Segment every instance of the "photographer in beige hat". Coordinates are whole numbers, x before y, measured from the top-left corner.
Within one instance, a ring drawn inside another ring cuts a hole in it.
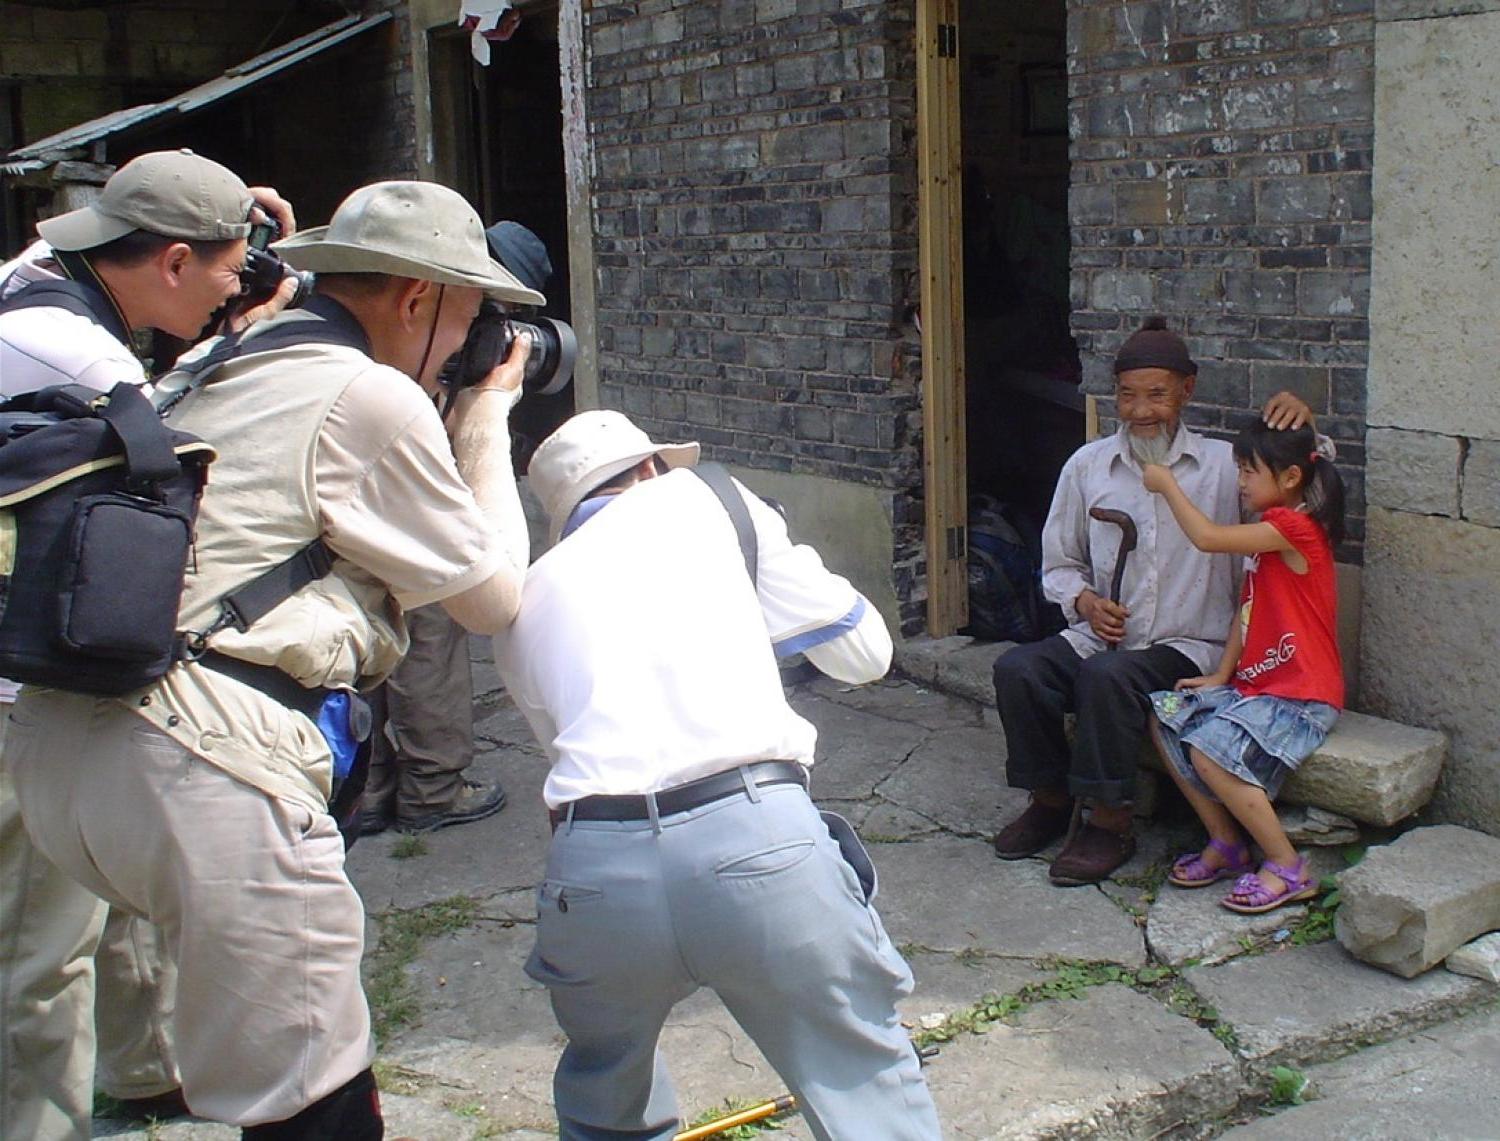
[[[184,150],[144,153],[114,172],[94,204],[38,223],[39,239],[0,270],[0,397],[69,383],[104,392],[119,384],[145,385],[148,373],[133,348],[132,333],[151,329],[189,340],[238,293],[250,222],[273,216],[287,233],[296,229],[292,207],[271,187],[248,187],[236,174],[217,163]],[[174,971],[158,932],[144,921],[107,906],[40,855],[26,835],[8,777],[0,770],[0,1137],[87,1136],[96,1084],[121,1105],[121,1115],[169,1117],[183,1112],[170,1034]],[[17,686],[0,679],[0,741]],[[284,296],[240,323],[280,308]]]
[[[365,922],[362,906],[344,871],[344,842],[329,805],[362,780],[361,758],[319,724],[389,673],[407,648],[402,610],[437,602],[471,631],[494,633],[513,620],[528,559],[527,532],[509,460],[507,418],[519,390],[528,345],[523,337],[480,383],[456,395],[444,423],[434,405],[439,367],[461,346],[483,296],[532,303],[543,300],[490,259],[480,219],[460,195],[435,183],[383,182],[352,192],[327,224],[278,244],[292,266],[318,274],[313,298],[238,336],[208,342],[162,379],[155,395],[171,426],[208,439],[219,452],[197,519],[196,554],[177,621],[207,651],[176,664],[157,684],[124,700],[26,689],[18,701],[5,756],[28,831],[45,856],[96,894],[159,925],[177,954],[178,990],[174,1022],[185,1099],[194,1113],[240,1126],[246,1139],[376,1141],[384,1135],[371,1063],[375,1046],[359,975]],[[225,596],[321,543],[332,565],[248,626],[223,620]]]

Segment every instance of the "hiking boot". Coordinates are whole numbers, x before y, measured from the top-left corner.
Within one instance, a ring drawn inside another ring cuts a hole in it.
[[[394,810],[387,806],[363,808],[359,814],[356,832],[358,836],[368,836],[378,834],[396,825]]]
[[[115,1099],[115,1107],[110,1116],[118,1120],[140,1123],[155,1121],[166,1121],[189,1116],[191,1112],[184,1099],[181,1087],[159,1094],[139,1098]]]
[[[477,781],[465,779],[458,795],[447,809],[411,817],[397,816],[396,829],[408,833],[423,833],[483,819],[498,813],[506,804],[506,793],[498,780]]]
[[[996,855],[1001,859],[1014,860],[1031,857],[1067,833],[1073,810],[1072,800],[1062,806],[1051,806],[1032,800],[1025,810],[995,836],[993,844]]]
[[[1136,847],[1134,837],[1129,833],[1117,833],[1085,821],[1051,864],[1049,877],[1052,883],[1061,886],[1075,886],[1098,883],[1104,880],[1133,856]]]

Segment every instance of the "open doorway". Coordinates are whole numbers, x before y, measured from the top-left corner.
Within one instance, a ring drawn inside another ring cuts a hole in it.
[[[996,588],[996,574],[1017,575],[1012,544],[1018,539],[1038,566],[1040,533],[1062,465],[1085,438],[1085,410],[1079,356],[1069,328],[1069,179],[1065,1],[1056,0],[1020,5],[961,0],[959,46],[963,192],[963,319],[969,563],[969,632],[982,637],[1010,637],[1003,601],[976,595]],[[991,555],[1009,560],[1008,571],[985,562]]]
[[[469,33],[452,26],[431,29],[428,48],[432,93],[434,164],[438,177],[466,195],[488,225],[503,219],[519,222],[534,232],[546,245],[553,272],[544,291],[549,302],[538,314],[571,322],[566,190],[557,4],[526,4],[519,26],[509,40],[491,43],[491,63],[483,68],[471,58]],[[572,386],[550,397],[530,392],[513,411],[511,419],[516,469],[523,472],[536,445],[575,411]]]

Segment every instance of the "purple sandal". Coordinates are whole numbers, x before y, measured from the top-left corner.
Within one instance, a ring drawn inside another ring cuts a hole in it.
[[[1217,852],[1226,862],[1223,866],[1215,867],[1204,861],[1202,852],[1190,852],[1179,857],[1174,862],[1167,878],[1173,885],[1184,888],[1198,888],[1210,885],[1226,878],[1241,876],[1250,871],[1252,867],[1248,846],[1244,844],[1229,844],[1211,837],[1204,851],[1211,849]]]
[[[1308,874],[1308,862],[1306,856],[1300,856],[1292,867],[1284,867],[1266,859],[1261,866],[1261,870],[1276,876],[1283,882],[1280,889],[1269,888],[1256,874],[1246,874],[1237,880],[1230,894],[1220,902],[1227,909],[1243,914],[1257,914],[1271,911],[1284,905],[1317,897],[1319,890],[1317,881]]]

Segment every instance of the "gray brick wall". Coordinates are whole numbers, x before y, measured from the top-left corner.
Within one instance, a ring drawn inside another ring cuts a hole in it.
[[[916,295],[915,88],[910,5],[866,0],[641,0],[592,6],[585,14],[589,72],[588,107],[593,160],[601,402],[632,414],[654,435],[700,439],[714,458],[751,467],[822,476],[892,490],[898,575],[914,580],[921,520],[909,497],[920,481],[918,381],[906,308]]]
[[[1371,0],[1217,0],[1213,3],[1069,1],[1069,58],[1072,148],[1073,323],[1090,393],[1112,392],[1111,360],[1119,344],[1149,312],[1165,312],[1203,365],[1191,422],[1218,435],[1236,432],[1269,394],[1286,387],[1306,398],[1339,446],[1339,464],[1350,494],[1350,535],[1343,557],[1360,560],[1364,529],[1364,431],[1369,293],[1374,24]]]

